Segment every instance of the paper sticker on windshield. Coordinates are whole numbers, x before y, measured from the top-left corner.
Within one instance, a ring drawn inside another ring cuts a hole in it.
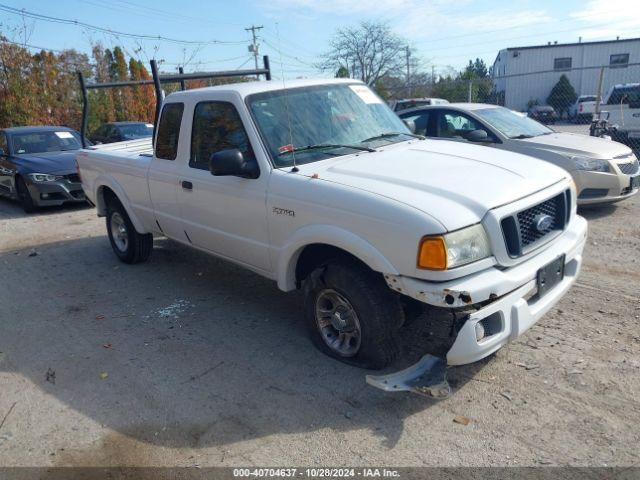
[[[362,100],[367,104],[378,104],[383,102],[376,96],[367,86],[361,85],[350,85],[350,87],[358,96]]]
[[[73,136],[70,132],[66,131],[63,131],[59,132],[55,132],[55,135],[59,138],[63,139],[66,138],[73,138]]]

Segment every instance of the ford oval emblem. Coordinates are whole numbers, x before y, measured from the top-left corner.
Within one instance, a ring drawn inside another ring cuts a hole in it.
[[[536,216],[534,220],[534,224],[536,229],[539,233],[545,233],[549,230],[552,225],[553,221],[553,217],[545,214],[541,214]]]

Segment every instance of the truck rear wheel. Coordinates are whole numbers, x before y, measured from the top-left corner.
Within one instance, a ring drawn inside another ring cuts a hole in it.
[[[114,252],[123,263],[133,264],[146,261],[150,257],[153,246],[153,234],[141,234],[137,232],[124,208],[117,200],[112,200],[107,207],[106,225],[110,242]]]
[[[311,338],[316,347],[324,353],[345,363],[368,369],[381,369],[392,363],[399,353],[397,333],[404,320],[402,308],[397,298],[389,289],[384,281],[379,275],[354,261],[333,261],[314,270],[304,281],[303,285],[305,296],[305,315]]]

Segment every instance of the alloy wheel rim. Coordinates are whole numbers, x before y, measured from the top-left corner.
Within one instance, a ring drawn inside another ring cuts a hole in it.
[[[118,250],[122,252],[126,252],[128,245],[128,234],[126,224],[121,214],[115,211],[111,216],[110,222],[111,230],[111,235],[112,239]]]
[[[343,357],[351,357],[357,354],[360,347],[362,334],[359,319],[352,305],[343,295],[332,289],[324,289],[317,295],[315,307],[315,316],[317,325],[324,342],[332,351]]]

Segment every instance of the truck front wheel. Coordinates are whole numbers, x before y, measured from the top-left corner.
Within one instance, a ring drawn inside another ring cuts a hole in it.
[[[117,200],[113,200],[108,205],[107,210],[106,223],[109,239],[114,252],[120,260],[126,263],[131,264],[143,262],[147,260],[151,254],[153,246],[153,238],[152,234],[141,234],[137,232],[124,208]]]
[[[381,276],[354,261],[343,260],[331,262],[316,269],[306,278],[303,284],[305,296],[305,315],[313,343],[324,353],[345,363],[368,369],[381,369],[392,363],[399,353],[397,333],[404,320],[402,308],[398,299],[389,289]]]

